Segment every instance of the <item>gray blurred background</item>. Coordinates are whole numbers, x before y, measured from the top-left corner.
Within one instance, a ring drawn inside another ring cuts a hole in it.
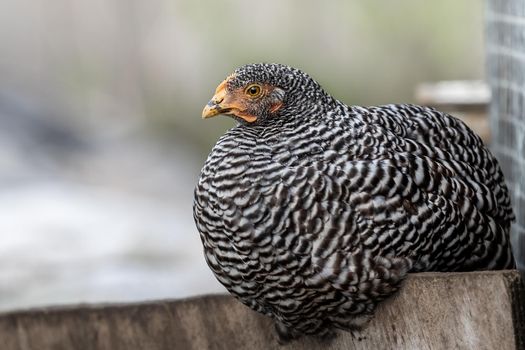
[[[317,79],[330,93],[349,104],[369,105],[396,102],[414,102],[414,91],[420,82],[457,79],[484,79],[483,22],[483,3],[477,0],[423,2],[418,0],[379,1],[373,0],[319,2],[311,0],[232,1],[132,0],[0,0],[0,310],[64,303],[124,301],[179,297],[223,290],[205,265],[191,212],[193,187],[209,150],[219,136],[235,123],[223,116],[204,122],[199,115],[218,83],[239,65],[254,62],[279,62],[299,67]]]

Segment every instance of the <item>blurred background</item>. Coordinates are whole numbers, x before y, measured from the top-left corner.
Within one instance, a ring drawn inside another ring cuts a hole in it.
[[[479,80],[484,78],[483,3],[477,0],[423,2],[416,0],[377,1],[366,0],[319,2],[311,0],[248,2],[244,1],[136,0],[0,0],[0,310],[55,304],[141,300],[159,298],[174,298],[223,290],[207,269],[192,216],[192,190],[207,154],[219,136],[235,122],[223,116],[204,122],[199,115],[220,81],[242,64],[256,62],[280,62],[301,68],[318,80],[331,94],[349,104],[369,105],[396,102],[416,102],[416,88],[420,83],[444,80]]]

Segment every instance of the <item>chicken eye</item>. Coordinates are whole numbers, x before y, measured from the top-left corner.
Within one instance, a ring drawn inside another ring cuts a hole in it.
[[[246,88],[245,92],[249,97],[253,98],[258,97],[261,93],[262,90],[260,85],[256,84],[251,84]]]

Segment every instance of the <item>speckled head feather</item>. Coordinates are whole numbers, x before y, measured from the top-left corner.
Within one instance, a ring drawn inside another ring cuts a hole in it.
[[[311,115],[307,110],[318,109],[335,103],[334,99],[324,91],[318,83],[307,74],[295,68],[280,64],[258,63],[243,66],[235,70],[219,87],[223,86],[227,96],[232,94],[238,103],[242,102],[241,91],[253,84],[259,84],[264,87],[264,94],[258,99],[245,99],[243,106],[245,110],[245,115],[233,112],[229,106],[220,109],[222,114],[230,115],[243,124],[252,125],[266,125],[270,123],[288,121],[297,116],[306,116]],[[209,106],[217,106],[211,99]],[[282,117],[280,121],[278,117]]]
[[[322,91],[320,85],[308,75],[300,70],[289,66],[273,63],[258,63],[254,64],[248,64],[240,67],[235,70],[229,84],[233,87],[239,87],[244,86],[250,83],[261,82],[268,83],[289,92],[300,90],[304,92],[309,92],[317,90]]]

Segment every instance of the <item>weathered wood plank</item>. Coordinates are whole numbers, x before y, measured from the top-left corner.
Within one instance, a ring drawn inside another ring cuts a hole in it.
[[[364,332],[362,340],[355,339],[349,333],[341,332],[335,341],[323,343],[315,339],[303,339],[284,346],[278,346],[270,319],[255,313],[228,296],[206,296],[174,301],[162,301],[138,304],[87,306],[34,310],[16,312],[0,315],[0,350],[52,350],[71,349],[81,350],[96,349],[120,350],[139,349],[157,350],[172,349],[315,349],[320,347],[329,349],[525,349],[525,319],[523,283],[518,272],[514,271],[445,274],[441,273],[415,274],[410,276],[399,293],[378,308],[376,316]]]

